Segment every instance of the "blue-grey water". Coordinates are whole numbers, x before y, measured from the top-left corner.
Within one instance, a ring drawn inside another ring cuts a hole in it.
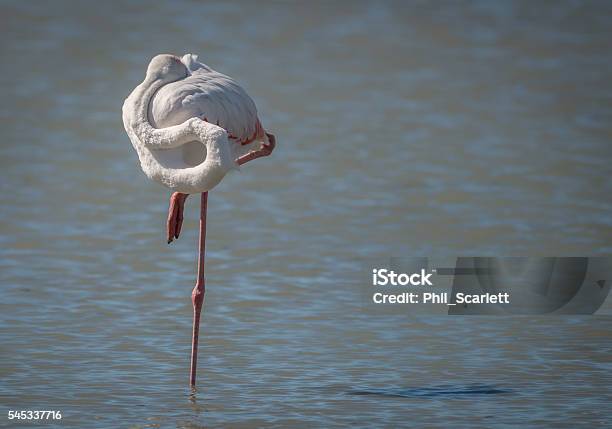
[[[604,256],[612,252],[612,5],[607,2],[219,2],[1,2],[0,9],[0,426],[37,428],[42,422],[8,420],[8,410],[61,410],[63,420],[43,423],[48,427],[334,427],[609,427],[612,375],[610,316],[520,317],[425,317],[369,315],[363,310],[354,276],[362,267],[360,258],[401,256],[502,255]],[[187,387],[191,328],[191,292],[195,277],[198,199],[189,199],[182,238],[168,247],[163,237],[169,192],[145,178],[121,122],[122,101],[142,79],[149,58],[160,52],[197,53],[206,64],[239,80],[256,101],[263,124],[277,135],[279,144],[272,157],[255,161],[214,189],[209,197],[206,301],[201,333],[198,390],[192,394]]]

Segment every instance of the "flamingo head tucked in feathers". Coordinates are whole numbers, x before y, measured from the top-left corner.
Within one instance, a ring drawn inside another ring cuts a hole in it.
[[[167,80],[179,80],[189,76],[189,71],[187,67],[178,56],[167,54],[161,54],[154,57],[150,62],[147,69],[146,76],[152,78],[163,78]]]

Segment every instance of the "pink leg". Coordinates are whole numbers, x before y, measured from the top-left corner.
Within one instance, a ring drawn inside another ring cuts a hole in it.
[[[206,222],[207,206],[208,192],[201,193],[201,206],[199,232],[199,254],[197,276],[197,281],[192,293],[192,300],[194,311],[192,344],[190,378],[190,386],[195,388],[196,379],[198,343],[200,319],[200,315],[204,300],[205,288],[205,280],[204,276],[205,256]]]
[[[179,237],[183,221],[184,204],[189,194],[176,192],[172,194],[170,201],[167,223],[167,240],[168,244]]]
[[[240,165],[246,164],[245,163],[258,158],[270,155],[274,149],[276,144],[276,140],[274,135],[269,133],[265,133],[268,137],[269,143],[264,144],[258,149],[240,157],[236,162]]]

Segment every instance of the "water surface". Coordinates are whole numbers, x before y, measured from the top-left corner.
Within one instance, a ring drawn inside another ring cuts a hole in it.
[[[608,425],[612,381],[610,317],[520,317],[512,318],[371,316],[362,311],[354,276],[366,257],[461,255],[598,256],[612,253],[612,84],[612,7],[605,2],[399,3],[390,2],[310,3],[90,2],[11,2],[0,5],[0,189],[0,425],[9,409],[61,409],[61,427],[161,427],[270,426],[303,427],[420,425],[434,427],[595,427]],[[182,238],[168,247],[163,234],[169,192],[145,179],[121,122],[122,99],[142,80],[148,59],[159,52],[199,53],[202,61],[240,81],[257,102],[263,124],[277,135],[280,144],[271,158],[258,161],[225,179],[209,196],[207,291],[200,352],[198,392],[192,396],[187,388],[191,322],[190,294],[195,275],[198,199],[189,200]]]

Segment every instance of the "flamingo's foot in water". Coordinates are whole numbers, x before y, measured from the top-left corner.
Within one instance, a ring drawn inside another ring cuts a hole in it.
[[[276,140],[274,135],[270,133],[266,133],[269,143],[265,143],[257,150],[251,152],[237,159],[237,163],[240,165],[246,164],[245,163],[258,158],[268,156],[272,153],[276,145]]]
[[[174,239],[178,239],[179,237],[183,221],[183,215],[185,202],[189,194],[176,192],[171,195],[167,223],[167,241],[169,245]]]

